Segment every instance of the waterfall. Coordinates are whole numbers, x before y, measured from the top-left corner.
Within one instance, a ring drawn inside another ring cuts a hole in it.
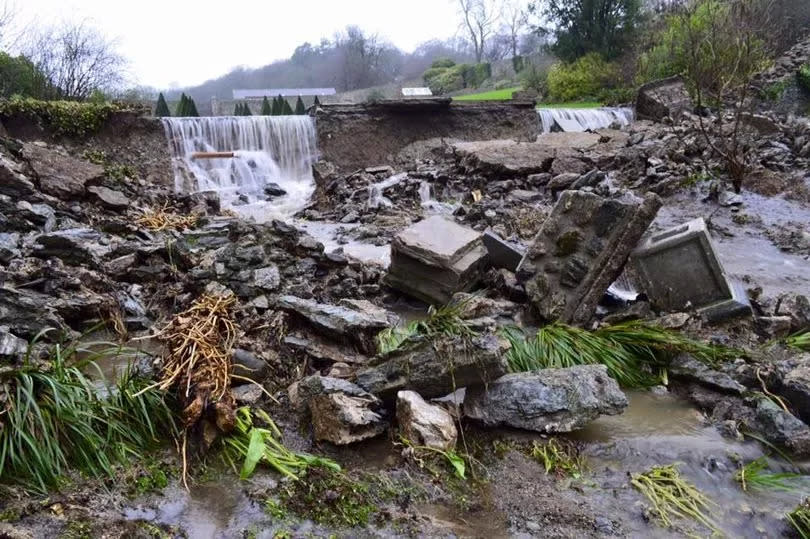
[[[248,202],[283,217],[303,207],[307,202],[314,189],[311,165],[317,159],[316,134],[313,118],[302,116],[274,116],[167,118],[162,119],[168,140],[175,180],[176,191],[180,193],[215,191],[220,194],[224,206],[238,206],[240,202]],[[233,152],[233,157],[191,159],[195,152]],[[287,194],[269,199],[263,192],[271,184],[275,184]]]
[[[559,130],[569,132],[580,132],[592,129],[606,128],[615,124],[622,128],[631,124],[634,119],[634,109],[627,107],[605,107],[593,109],[578,109],[554,108],[537,110],[543,133],[550,133],[555,126]]]

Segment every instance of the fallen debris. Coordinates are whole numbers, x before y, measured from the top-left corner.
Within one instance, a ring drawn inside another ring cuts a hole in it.
[[[394,239],[391,246],[391,264],[385,279],[386,284],[428,303],[437,304],[446,304],[456,292],[469,290],[480,281],[487,258],[487,252],[483,244],[479,233],[440,216],[433,216],[411,226],[398,234]]]
[[[525,281],[527,294],[541,317],[581,326],[591,319],[606,290],[619,276],[630,253],[654,218],[662,203],[655,194],[647,194],[643,200],[628,194],[624,199],[608,199],[583,191],[564,191],[550,216],[544,223],[518,268],[519,277]]]
[[[484,386],[468,388],[464,403],[464,415],[491,427],[508,426],[545,433],[568,432],[581,428],[601,415],[616,415],[621,413],[629,403],[615,380],[609,377],[605,365],[586,365],[560,369],[545,369],[532,373],[516,373],[508,374]]]
[[[403,436],[416,445],[447,451],[454,450],[458,434],[452,415],[441,406],[427,403],[418,393],[411,391],[400,391],[397,395],[397,406],[396,410],[397,418]]]
[[[191,214],[183,216],[172,212],[167,203],[163,207],[150,209],[143,212],[142,216],[135,220],[136,224],[143,226],[153,231],[174,230],[187,230],[195,227],[199,219],[199,215],[195,214]]]

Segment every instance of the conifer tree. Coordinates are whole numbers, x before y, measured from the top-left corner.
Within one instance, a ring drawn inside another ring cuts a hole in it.
[[[267,95],[263,98],[261,110],[261,115],[272,115],[272,108],[268,100]]]
[[[246,116],[252,116],[252,114],[248,103],[244,103],[243,106],[243,115]]]
[[[175,113],[175,116],[182,117],[186,116],[187,105],[186,100],[187,99],[184,93],[181,96],[180,100],[177,105]]]
[[[321,104],[317,95],[316,95],[314,99],[313,105],[316,106],[320,106]]]
[[[292,115],[295,113],[294,112],[287,99],[283,99],[283,102],[282,115]]]
[[[241,116],[241,105],[240,103],[236,103],[234,107],[234,111],[233,116]]]
[[[187,102],[188,112],[187,116],[196,117],[200,116],[197,110],[196,105],[194,101],[191,97],[187,97]]]
[[[170,117],[171,113],[169,109],[163,94],[160,92],[158,98],[155,111],[155,117]]]
[[[272,108],[272,115],[275,116],[281,115],[282,111],[282,109],[281,96],[277,96],[279,97],[274,98]]]
[[[299,95],[297,99],[295,110],[295,114],[298,115],[302,115],[306,114],[306,108],[300,95]]]

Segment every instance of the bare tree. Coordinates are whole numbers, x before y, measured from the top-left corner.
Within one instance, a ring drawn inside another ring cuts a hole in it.
[[[502,33],[508,36],[509,40],[510,50],[512,57],[515,58],[519,56],[519,51],[522,34],[527,25],[527,16],[523,4],[515,0],[511,0],[503,6],[502,23]]]
[[[9,1],[0,5],[0,49],[9,48],[14,40],[10,36],[10,29],[15,18],[17,10],[14,3]]]
[[[57,27],[43,28],[32,32],[25,49],[26,54],[50,81],[62,98],[80,100],[87,99],[95,90],[108,92],[119,88],[126,79],[127,62],[116,50],[116,44],[85,22],[75,24],[65,23]]]
[[[461,25],[462,30],[467,34],[472,44],[477,62],[480,64],[483,58],[488,40],[492,34],[500,18],[500,14],[492,0],[458,0],[459,4],[459,9],[462,20]]]

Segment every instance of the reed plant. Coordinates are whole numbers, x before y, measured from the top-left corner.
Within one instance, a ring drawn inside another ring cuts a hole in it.
[[[753,490],[771,490],[789,492],[793,492],[801,487],[797,483],[804,477],[800,474],[789,472],[774,473],[769,471],[766,457],[761,457],[742,466],[735,474],[735,480],[740,483],[741,487],[744,491]]]
[[[810,351],[810,330],[802,333],[798,333],[787,338],[785,342],[788,347],[804,351]]]
[[[19,369],[4,370],[0,378],[0,394],[6,394],[0,409],[0,480],[42,493],[61,485],[70,469],[76,469],[92,477],[112,476],[116,466],[141,457],[144,452],[177,433],[170,405],[158,389],[146,389],[148,382],[128,370],[115,383],[104,380],[100,372],[94,381],[82,371],[102,355],[117,352],[115,348],[93,353],[78,361],[77,346],[56,344],[48,356],[48,362],[34,364],[28,361]]]
[[[394,327],[381,331],[377,336],[377,347],[379,355],[386,355],[398,349],[408,341],[419,336],[432,339],[440,336],[461,337],[472,337],[477,334],[462,317],[464,302],[450,304],[440,307],[430,306],[426,318],[422,320],[415,320],[403,327]]]
[[[547,441],[549,442],[543,443],[536,441],[532,444],[531,455],[535,460],[542,464],[545,470],[546,474],[554,473],[558,478],[569,477],[576,479],[580,478],[585,467],[585,459],[579,452],[576,447],[571,444],[564,445],[553,438]]]
[[[786,518],[797,533],[802,539],[810,539],[810,498],[807,498],[798,506],[792,511],[787,514]]]

